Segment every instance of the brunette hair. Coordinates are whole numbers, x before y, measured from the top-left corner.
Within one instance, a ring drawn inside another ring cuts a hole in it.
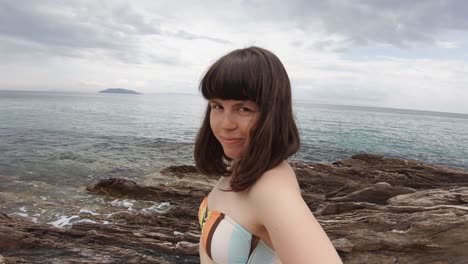
[[[201,80],[199,88],[204,98],[208,100],[216,98],[223,100],[251,100],[257,103],[259,107],[260,116],[250,136],[251,140],[242,156],[242,160],[237,161],[233,168],[233,176],[230,182],[231,191],[241,191],[248,188],[268,170],[273,168],[298,151],[300,144],[299,133],[293,115],[290,82],[286,71],[280,60],[270,51],[257,47],[250,47],[232,51],[219,59],[210,67]],[[229,175],[229,170],[226,162],[231,160],[224,155],[222,146],[215,137],[210,126],[210,117],[211,109],[208,103],[203,123],[196,138],[194,153],[195,163],[199,170],[208,175]]]

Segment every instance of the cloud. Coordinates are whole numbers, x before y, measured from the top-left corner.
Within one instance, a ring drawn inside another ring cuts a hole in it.
[[[187,40],[200,39],[221,43],[228,43],[228,41],[217,38],[196,34],[180,29],[175,32],[163,28],[163,21],[150,14],[127,3],[121,4],[110,4],[113,2],[97,1],[79,1],[67,2],[45,1],[1,1],[0,6],[0,38],[4,44],[0,44],[1,50],[7,50],[11,53],[23,54],[27,53],[35,55],[98,58],[108,57],[126,63],[146,63],[176,64],[182,62],[173,53],[167,57],[164,49],[164,38],[168,36]],[[149,39],[160,42],[158,51],[141,49],[141,45]]]
[[[281,1],[277,0],[257,0],[255,1],[243,1],[244,5],[250,14],[264,20],[282,20],[295,25],[307,32],[323,32],[326,39],[317,42],[318,47],[323,46],[329,42],[336,42],[338,46],[346,47],[367,46],[378,44],[387,44],[401,48],[409,48],[424,45],[436,45],[438,41],[438,36],[453,31],[468,31],[468,21],[466,17],[468,10],[468,2],[464,1],[448,0],[407,1],[403,0],[392,1],[366,0],[361,1],[333,0],[318,0],[314,1],[304,0]]]
[[[321,103],[347,104],[429,110],[438,111],[467,112],[468,108],[461,98],[468,98],[468,91],[466,87],[468,80],[468,65],[464,62],[449,60],[445,61],[425,59],[403,59],[389,58],[377,60],[348,61],[337,57],[327,63],[321,62],[301,73],[295,75],[293,84],[297,89],[296,98],[308,99]]]
[[[110,25],[100,25],[99,28],[94,27],[85,16],[80,18],[80,10],[68,10],[59,6],[52,9],[45,8],[41,5],[33,5],[39,2],[22,2],[19,6],[17,0],[13,3],[7,1],[1,3],[0,25],[0,33],[11,38],[17,38],[46,46],[74,48],[95,48],[114,49],[127,45],[118,40],[123,36],[117,33],[119,32],[102,30]]]
[[[186,31],[184,30],[180,30],[175,33],[167,33],[167,35],[172,36],[174,36],[183,39],[190,40],[201,39],[208,40],[219,43],[224,44],[232,44],[232,42],[228,40],[201,35],[194,34]]]

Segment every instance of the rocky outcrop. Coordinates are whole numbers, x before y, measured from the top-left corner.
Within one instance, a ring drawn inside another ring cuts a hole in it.
[[[303,197],[329,236],[345,263],[467,263],[468,253],[468,173],[411,160],[394,159],[375,155],[362,154],[330,164],[291,163],[299,179]],[[0,263],[198,263],[198,242],[200,234],[197,221],[198,205],[214,184],[214,180],[198,174],[197,170],[191,166],[167,167],[161,174],[178,179],[172,184],[153,186],[142,186],[135,182],[122,179],[104,179],[86,188],[89,192],[99,196],[163,201],[168,207],[160,212],[109,212],[102,214],[82,213],[95,222],[78,223],[67,229],[60,229],[44,224],[37,224],[3,214],[0,215]]]
[[[468,199],[468,173],[458,171],[417,161],[386,158],[374,155],[363,154],[331,164],[294,164],[303,192],[321,195],[325,197],[320,203],[308,204],[331,239],[345,263],[468,263]]]

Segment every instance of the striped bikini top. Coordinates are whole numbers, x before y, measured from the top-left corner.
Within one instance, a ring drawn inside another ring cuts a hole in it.
[[[219,264],[240,264],[277,263],[281,263],[276,253],[262,240],[251,233],[227,215],[218,211],[209,211],[207,208],[208,197],[205,197],[200,206],[198,216],[200,225],[202,229],[201,236],[202,247],[206,252],[210,259]]]

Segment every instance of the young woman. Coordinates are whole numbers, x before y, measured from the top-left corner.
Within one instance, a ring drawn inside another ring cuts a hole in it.
[[[281,61],[272,53],[257,46],[233,51],[222,57],[211,66],[201,80],[200,89],[204,97],[208,102],[205,118],[197,136],[194,154],[197,167],[205,174],[222,176],[209,194],[203,201],[199,210],[199,220],[202,230],[199,250],[202,263],[342,263],[329,239],[304,201],[294,172],[286,160],[298,150],[300,145],[298,130],[293,117],[290,84],[288,76]]]

